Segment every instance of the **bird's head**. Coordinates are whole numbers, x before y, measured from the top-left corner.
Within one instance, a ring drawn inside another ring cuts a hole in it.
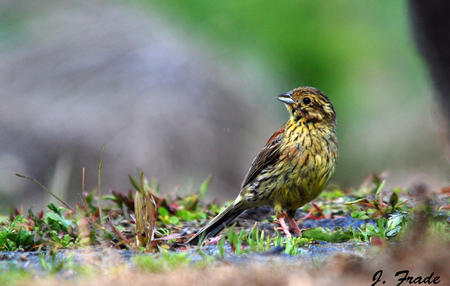
[[[336,119],[336,114],[333,106],[328,97],[324,93],[317,89],[312,87],[300,87],[291,91],[281,94],[277,98],[284,103],[289,112],[291,117],[296,120],[303,120],[306,122],[316,122],[335,125]]]

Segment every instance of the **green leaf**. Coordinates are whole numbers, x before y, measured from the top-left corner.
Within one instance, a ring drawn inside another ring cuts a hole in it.
[[[47,205],[48,209],[49,209],[55,213],[59,214],[57,215],[62,215],[61,210],[52,203],[51,203]]]
[[[128,174],[128,175],[130,182],[135,189],[135,190],[140,191],[140,188],[137,182],[136,181],[136,180],[132,175]]]
[[[198,212],[195,216],[195,218],[200,220],[205,219],[209,218],[208,217],[208,215],[204,212],[200,212],[202,211]]]
[[[94,194],[94,192],[92,191],[90,192],[89,192],[87,196],[85,198],[86,202],[89,206],[89,207],[93,208]]]
[[[104,200],[116,201],[117,199],[117,197],[113,195],[104,195],[103,197],[103,201]]]
[[[52,228],[59,231],[61,229],[67,232],[69,227],[74,227],[73,221],[67,220],[58,214],[53,212],[47,212],[45,215],[45,219],[47,222],[49,224],[53,226]]]
[[[399,198],[397,193],[395,192],[393,192],[390,198],[389,202],[392,207],[392,209],[394,209],[398,202]]]
[[[191,212],[190,212],[186,210],[179,210],[176,212],[176,216],[180,218],[185,221],[191,221],[196,219],[196,215]]]
[[[179,218],[175,216],[171,216],[169,220],[170,223],[173,224],[178,224],[179,222]]]
[[[383,188],[385,184],[385,180],[379,181],[377,179],[378,183],[375,193],[375,199],[376,197],[378,201],[382,201],[381,194],[383,193],[381,193]]]
[[[391,237],[396,235],[400,232],[405,221],[405,216],[401,214],[397,215],[392,215],[388,220],[386,224],[386,236]]]
[[[314,228],[303,231],[302,236],[302,238],[307,238],[315,240],[331,242],[344,242],[350,240],[352,237],[352,233],[349,231],[327,231],[322,228]]]
[[[199,199],[203,198],[205,196],[206,192],[209,187],[210,184],[212,180],[212,176],[211,175],[201,184],[200,188]]]
[[[164,207],[160,206],[158,209],[158,214],[163,217],[167,216],[169,215],[169,211]]]
[[[351,214],[352,217],[356,219],[358,219],[365,220],[370,218],[366,213],[365,211],[353,211]]]

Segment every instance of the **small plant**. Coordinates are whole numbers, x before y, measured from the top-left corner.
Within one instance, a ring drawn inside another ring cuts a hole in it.
[[[387,203],[383,199],[383,189],[386,181],[379,175],[373,174],[371,180],[373,187],[368,187],[369,183],[366,182],[365,186],[363,187],[357,192],[360,196],[358,199],[344,203],[352,210],[351,214],[353,218],[365,220],[370,219],[376,219],[380,217],[385,217],[398,211],[403,211],[402,207],[407,201],[399,201],[399,197],[400,189],[394,189],[391,194]],[[357,205],[361,207],[359,209],[353,208]]]
[[[398,236],[406,227],[408,223],[408,220],[406,216],[402,214],[394,214],[387,219],[382,217],[376,220],[376,225],[372,224],[365,224],[361,227],[353,231],[353,237],[356,239],[361,240],[368,243],[371,239],[376,237],[384,240],[392,238]]]
[[[249,246],[251,251],[256,252],[260,252],[268,250],[268,245],[266,244],[264,239],[265,235],[264,230],[262,231],[259,230],[256,225],[255,225],[252,230],[247,237],[247,241],[248,245]]]
[[[48,273],[53,274],[55,274],[59,272],[64,269],[72,268],[74,265],[72,256],[66,256],[58,258],[57,253],[54,249],[49,256],[50,256],[50,261],[48,261],[43,253],[39,253],[39,257],[41,268]]]
[[[225,254],[225,245],[224,247],[225,242],[225,238],[223,236],[219,241],[217,245],[218,247],[219,252],[219,256],[220,258],[224,258]]]
[[[29,230],[28,221],[21,215],[17,215],[10,223],[6,222],[3,226],[0,226],[0,251],[13,251],[18,249],[22,249],[26,250],[30,249],[33,245],[33,240],[34,236],[33,232]]]
[[[284,253],[288,255],[294,256],[299,255],[300,251],[300,246],[302,246],[304,244],[302,240],[301,242],[301,238],[297,238],[295,237],[287,240],[285,245],[285,249]]]
[[[208,266],[217,259],[213,256],[209,255],[205,253],[200,249],[196,252],[202,257],[202,259],[195,262],[194,266],[198,268],[203,268]]]

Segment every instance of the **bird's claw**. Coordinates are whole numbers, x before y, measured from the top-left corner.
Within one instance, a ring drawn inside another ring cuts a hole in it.
[[[284,232],[287,238],[291,238],[292,235],[291,234],[289,230],[289,228],[284,219],[284,217],[280,217],[278,220],[279,223],[282,231]]]

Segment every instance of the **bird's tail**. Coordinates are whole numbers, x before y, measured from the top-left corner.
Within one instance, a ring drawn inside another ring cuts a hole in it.
[[[205,226],[201,229],[191,238],[185,243],[190,245],[198,244],[199,240],[203,237],[205,239],[209,237],[215,236],[217,234],[226,227],[230,225],[245,209],[242,206],[242,202],[235,202],[229,206],[215,217]]]

